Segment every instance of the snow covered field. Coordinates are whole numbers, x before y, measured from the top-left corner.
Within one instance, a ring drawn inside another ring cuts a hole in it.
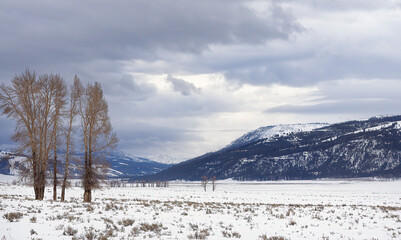
[[[171,182],[169,188],[135,187],[105,188],[93,192],[94,201],[90,204],[82,203],[82,188],[72,188],[67,190],[67,202],[51,201],[52,191],[48,187],[44,201],[34,201],[33,188],[4,183],[0,183],[0,239],[156,239],[282,239],[331,239],[401,239],[401,181],[335,180],[321,181],[237,182],[229,181],[219,181],[215,192],[211,192],[211,185],[205,193],[199,182]]]

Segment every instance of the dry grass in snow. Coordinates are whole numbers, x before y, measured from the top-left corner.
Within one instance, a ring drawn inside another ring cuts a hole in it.
[[[343,181],[292,181],[243,183],[227,181],[218,182],[216,192],[204,191],[200,183],[172,182],[169,188],[148,188],[138,187],[105,188],[94,192],[94,202],[89,204],[82,202],[82,189],[78,188],[67,189],[67,202],[50,201],[52,195],[48,187],[44,201],[35,201],[32,188],[4,183],[0,184],[0,239],[178,239],[401,239],[401,181]]]

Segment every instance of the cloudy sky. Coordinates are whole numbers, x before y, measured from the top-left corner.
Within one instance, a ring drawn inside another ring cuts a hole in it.
[[[285,0],[263,1],[221,0],[183,0],[61,1],[43,0],[37,1],[1,0],[0,8],[0,81],[6,83],[27,67],[39,73],[58,72],[69,82],[77,73],[84,82],[100,81],[103,86],[109,106],[113,126],[120,139],[120,149],[139,156],[152,157],[161,154],[188,158],[219,149],[246,132],[262,126],[283,123],[316,122],[334,122],[365,118],[380,114],[401,114],[401,0],[395,0]],[[2,117],[0,121],[0,144],[9,143],[14,123]]]

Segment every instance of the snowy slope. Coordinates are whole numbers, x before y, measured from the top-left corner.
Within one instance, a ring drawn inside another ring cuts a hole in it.
[[[4,151],[0,150],[0,174],[13,175],[18,176],[20,171],[21,167],[27,167],[28,165],[26,157],[22,156],[15,155],[15,154],[9,151]]]
[[[267,139],[268,140],[273,138],[280,137],[293,133],[312,131],[312,130],[328,126],[330,124],[324,123],[307,123],[303,124],[302,123],[298,124],[282,124],[278,125],[261,127],[257,129],[247,133],[241,137],[237,139],[232,142],[224,148],[230,148],[237,147],[253,142],[263,139]]]

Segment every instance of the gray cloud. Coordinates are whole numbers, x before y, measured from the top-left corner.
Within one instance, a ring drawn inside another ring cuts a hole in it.
[[[373,0],[355,0],[351,1],[343,0],[321,1],[308,0],[309,4],[312,4],[315,8],[322,9],[328,11],[340,11],[365,10],[375,10],[384,8],[388,7],[392,7],[396,6],[396,2],[380,2]]]
[[[287,41],[272,41],[262,46],[235,48],[227,49],[228,57],[220,52],[207,54],[201,59],[202,65],[208,66],[215,71],[223,72],[227,78],[243,83],[249,83],[259,85],[265,85],[276,83],[299,86],[312,85],[322,81],[327,81],[348,78],[372,78],[393,79],[401,77],[401,70],[397,66],[401,65],[400,51],[398,45],[401,36],[398,30],[399,26],[399,7],[395,1],[328,1],[310,1],[285,1],[288,9],[292,10],[295,18],[299,18],[304,30],[301,34],[295,36]]]
[[[1,146],[8,145],[12,144],[11,139],[11,137],[14,132],[15,123],[12,120],[4,118],[5,117],[0,117],[0,127],[1,131],[0,138],[0,144]]]
[[[204,139],[191,131],[190,129],[168,126],[164,126],[156,125],[150,122],[146,123],[137,123],[130,128],[128,128],[120,132],[119,137],[125,140],[120,142],[119,147],[124,150],[136,153],[143,156],[149,156],[156,155],[159,153],[170,153],[171,149],[168,148],[182,148],[188,144],[188,142],[195,142],[204,141]]]
[[[307,106],[285,105],[276,107],[266,110],[267,113],[278,113],[313,114],[318,114],[322,115],[327,114],[352,114],[363,115],[367,117],[376,115],[385,114],[392,112],[395,108],[399,107],[399,102],[392,100],[375,99],[355,100],[356,99],[346,101],[340,100],[336,102],[328,103],[321,103]]]
[[[266,113],[279,113],[302,114],[320,114],[318,115],[332,114],[355,115],[367,117],[375,115],[391,113],[397,114],[401,113],[398,109],[400,108],[401,97],[398,89],[401,89],[401,81],[397,80],[371,80],[350,79],[346,80],[324,82],[317,85],[319,89],[315,96],[322,96],[302,105],[282,105],[265,110]]]
[[[293,32],[299,29],[298,25],[284,12],[277,12],[273,6],[270,8],[273,14],[264,18],[257,16],[239,1],[212,0],[200,1],[177,0],[173,1],[158,0],[154,1],[138,0],[132,1],[126,0],[114,2],[106,1],[89,1],[81,2],[67,1],[60,3],[44,0],[37,2],[23,2],[5,0],[0,3],[0,13],[1,19],[0,30],[2,37],[0,41],[1,65],[14,71],[19,71],[27,66],[34,67],[45,65],[55,66],[69,62],[86,62],[95,59],[112,59],[116,60],[143,59],[159,59],[158,51],[200,53],[208,49],[211,44],[263,44],[266,40],[286,38]]]
[[[356,54],[352,56],[331,56],[329,55],[318,57],[315,56],[311,57],[305,56],[301,59],[295,59],[291,57],[279,62],[269,59],[262,60],[249,66],[245,63],[239,67],[233,68],[226,70],[225,75],[227,78],[239,81],[245,83],[250,83],[258,85],[266,85],[274,83],[286,84],[296,86],[302,86],[315,84],[322,81],[327,81],[348,78],[364,78],[369,79],[373,78],[392,79],[401,77],[401,72],[397,66],[401,65],[401,60],[390,59],[390,56],[386,57],[379,57],[375,55],[368,56],[364,55]]]
[[[182,79],[172,77],[171,75],[168,75],[166,79],[166,80],[172,84],[174,90],[181,93],[182,95],[187,96],[188,96],[194,93],[200,93],[201,91],[201,89],[197,87],[192,83],[186,81]]]
[[[183,97],[181,94],[171,95],[156,94],[150,96],[143,101],[121,101],[121,97],[109,97],[112,115],[119,119],[139,119],[144,122],[161,121],[166,125],[170,124],[173,125],[179,123],[181,118],[194,118],[192,119],[208,117],[212,114],[217,114],[221,112],[234,112],[238,110],[238,106],[228,99],[225,99],[219,96],[195,94]],[[194,119],[192,122],[196,122]]]
[[[157,88],[155,84],[145,82],[143,83],[138,83],[129,75],[124,75],[120,78],[115,79],[111,78],[106,82],[104,84],[105,93],[110,96],[114,98],[126,100],[131,101],[142,101],[153,95],[157,93]]]

